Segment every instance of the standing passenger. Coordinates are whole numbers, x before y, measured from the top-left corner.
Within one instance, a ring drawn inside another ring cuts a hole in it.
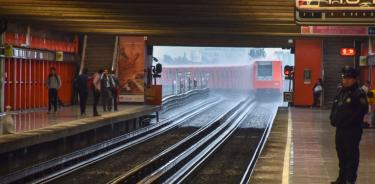
[[[112,101],[112,83],[110,79],[110,75],[108,73],[108,69],[104,69],[104,71],[102,75],[101,76],[101,90],[102,100],[103,110],[104,112],[108,110],[109,111],[111,111]]]
[[[97,106],[99,102],[101,87],[101,81],[100,79],[103,72],[103,70],[101,69],[96,73],[94,74],[93,79],[93,88],[94,86],[93,94],[94,98],[93,111],[93,115],[96,116],[100,116],[97,110]]]
[[[87,82],[89,78],[89,77],[87,74],[88,70],[86,69],[84,69],[82,74],[79,75],[77,81],[76,80],[77,85],[77,89],[79,94],[80,106],[80,113],[81,115],[85,115],[86,113],[86,105],[89,91],[88,87],[88,83]]]
[[[111,73],[110,78],[111,78],[112,86],[112,93],[114,109],[116,111],[118,111],[118,97],[119,85],[119,81],[116,75],[115,76],[116,71],[114,69]]]
[[[319,78],[315,84],[313,88],[313,105],[311,106],[316,107],[320,106],[320,99],[323,88],[323,82],[321,78]]]
[[[368,106],[366,94],[363,91],[358,85],[356,78],[358,74],[354,68],[346,66],[342,70],[342,87],[339,88],[337,93],[331,110],[330,119],[332,126],[336,127],[336,132],[335,139],[337,155],[339,160],[339,174],[337,180],[330,184],[354,184],[357,178],[357,171],[359,163],[359,146],[363,130],[362,127],[364,116],[368,110]]]
[[[367,80],[365,82],[361,87],[361,89],[366,93],[364,94],[368,94],[370,87],[370,82],[371,81]]]
[[[54,108],[54,112],[55,114],[57,110],[58,96],[58,90],[61,86],[61,81],[60,76],[56,73],[56,69],[53,67],[51,67],[50,70],[51,70],[49,76],[48,74],[47,84],[49,97],[48,106],[48,113],[51,113],[51,107],[53,104]]]

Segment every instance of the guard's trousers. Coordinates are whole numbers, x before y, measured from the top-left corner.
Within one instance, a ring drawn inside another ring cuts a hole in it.
[[[355,182],[357,178],[357,171],[359,163],[359,158],[360,154],[359,149],[359,145],[363,131],[362,128],[350,128],[348,129],[336,129],[336,135],[335,139],[336,145],[336,149],[339,161],[339,180],[344,181]]]

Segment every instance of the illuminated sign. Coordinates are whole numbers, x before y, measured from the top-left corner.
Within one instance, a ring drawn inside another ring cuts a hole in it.
[[[334,11],[341,10],[375,10],[375,0],[296,0],[296,5],[297,9],[302,10],[336,10]]]
[[[340,53],[342,56],[355,56],[356,53],[354,48],[341,48]]]
[[[375,24],[375,0],[296,0],[296,21],[298,24],[307,25],[337,24],[346,25],[371,25]]]

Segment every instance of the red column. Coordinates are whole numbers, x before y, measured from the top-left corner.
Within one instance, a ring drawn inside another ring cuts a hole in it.
[[[314,84],[317,79],[321,77],[322,51],[322,39],[304,39],[302,40],[296,40],[295,45],[295,67],[294,100],[294,104],[298,106],[309,106],[313,103],[313,98],[312,89]],[[308,84],[304,83],[304,70],[309,68],[312,72],[311,75],[311,83]]]

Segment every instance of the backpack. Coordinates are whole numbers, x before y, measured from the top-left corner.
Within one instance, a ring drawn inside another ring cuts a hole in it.
[[[87,86],[89,90],[92,89],[93,91],[94,87],[93,82],[93,77],[89,77],[87,81]]]

